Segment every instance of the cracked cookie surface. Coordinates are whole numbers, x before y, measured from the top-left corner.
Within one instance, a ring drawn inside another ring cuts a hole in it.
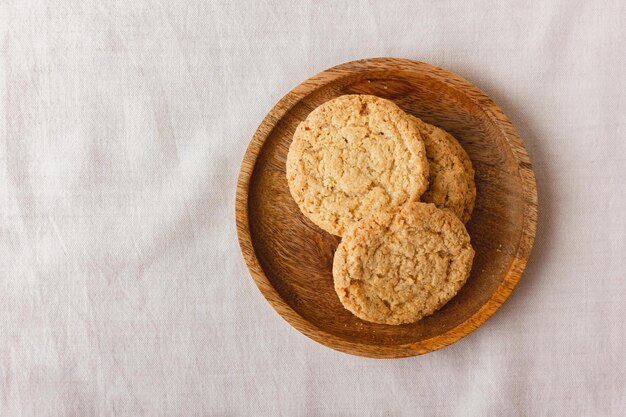
[[[429,164],[429,185],[427,191],[421,196],[421,201],[435,204],[438,208],[450,210],[465,223],[469,220],[474,207],[476,196],[476,189],[474,179],[474,172],[470,158],[462,147],[454,137],[444,130],[429,124],[415,117],[409,116],[414,120],[418,127],[425,144],[427,157]]]
[[[290,192],[303,214],[324,230],[341,237],[347,228],[377,209],[389,206],[398,206],[411,201],[418,201],[428,185],[428,165],[425,148],[417,125],[410,116],[389,100],[367,95],[344,95],[320,105],[297,127],[287,156],[286,169]]]
[[[399,207],[382,209],[367,217],[347,231],[334,256],[333,273],[335,290],[344,307],[363,320],[385,324],[395,324],[411,323],[431,314],[448,302],[459,291],[469,276],[474,255],[469,236],[462,222],[452,212],[438,209],[434,204],[415,202]]]

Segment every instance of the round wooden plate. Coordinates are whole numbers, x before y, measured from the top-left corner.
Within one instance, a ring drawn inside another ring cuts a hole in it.
[[[526,151],[521,140],[505,115],[495,103],[469,82],[450,72],[428,64],[404,59],[380,58],[355,61],[336,66],[306,80],[280,100],[265,118],[252,138],[241,166],[236,193],[236,223],[241,250],[253,278],[261,292],[280,315],[306,336],[329,347],[352,354],[372,357],[391,358],[418,355],[444,347],[464,337],[485,322],[508,298],[525,268],[535,236],[537,217],[537,198],[534,174]],[[311,111],[324,102],[342,94],[374,94],[392,100],[404,110],[452,133],[468,152],[476,171],[477,201],[472,217],[467,226],[476,254],[471,275],[459,294],[436,313],[414,324],[397,326],[376,324],[362,321],[343,308],[333,288],[332,265],[334,253],[340,239],[324,232],[303,216],[289,193],[285,172],[285,161],[295,128]]]

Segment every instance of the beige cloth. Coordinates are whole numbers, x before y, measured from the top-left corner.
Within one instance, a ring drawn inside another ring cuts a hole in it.
[[[626,55],[626,2],[618,0],[594,1],[571,0],[535,2],[449,1],[242,2],[219,0],[49,1],[1,0],[0,11],[0,416],[192,416],[424,416],[626,415]],[[450,347],[425,356],[401,360],[370,360],[335,352],[300,335],[271,309],[254,285],[240,257],[234,226],[235,181],[242,156],[254,129],[279,98],[305,78],[335,64],[374,55],[419,59],[451,70],[477,84],[503,107],[524,139],[536,171],[540,201],[540,222],[535,249],[527,272],[507,305],[479,330]]]

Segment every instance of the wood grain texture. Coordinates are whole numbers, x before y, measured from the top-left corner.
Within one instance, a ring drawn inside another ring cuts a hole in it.
[[[236,223],[242,254],[259,289],[277,312],[303,334],[331,348],[357,355],[384,358],[413,356],[439,349],[461,339],[484,323],[506,300],[519,280],[528,260],[534,240],[537,220],[537,194],[534,174],[525,148],[508,119],[496,104],[469,82],[452,73],[425,63],[402,59],[378,58],[350,62],[329,69],[303,82],[281,99],[265,118],[253,136],[242,163],[236,191]],[[456,297],[434,314],[414,324],[392,326],[363,322],[342,307],[333,289],[332,262],[339,239],[321,230],[302,215],[289,193],[285,172],[285,161],[295,128],[317,106],[341,94],[371,94],[390,99],[406,111],[452,133],[468,152],[476,171],[477,200],[475,210],[467,226],[476,254],[470,278]]]

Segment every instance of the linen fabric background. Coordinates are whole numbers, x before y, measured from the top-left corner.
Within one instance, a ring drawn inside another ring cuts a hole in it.
[[[0,4],[0,416],[368,416],[425,416],[626,415],[626,3],[622,1],[351,1],[347,2],[136,0],[35,1],[3,0]],[[536,173],[540,204],[537,240],[527,271],[507,304],[480,329],[448,348],[420,357],[398,360],[374,360],[337,353],[302,336],[271,309],[251,280],[239,252],[234,223],[235,184],[240,162],[253,132],[269,110],[289,89],[321,70],[354,59],[379,56],[404,57],[428,62],[459,73],[490,95],[510,117],[528,149]]]

